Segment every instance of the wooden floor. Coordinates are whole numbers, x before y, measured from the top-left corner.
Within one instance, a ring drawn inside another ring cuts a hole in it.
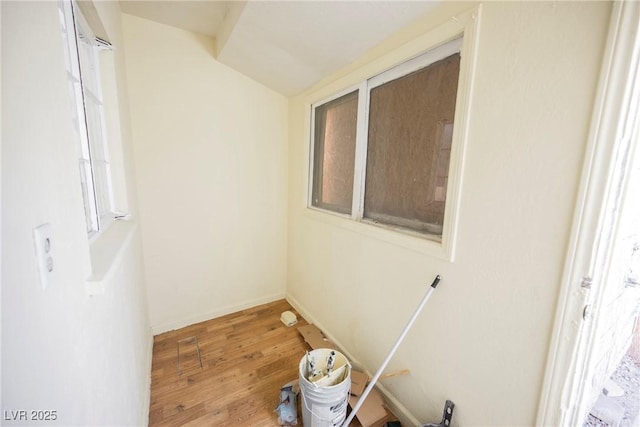
[[[278,426],[277,414],[274,410],[279,402],[280,388],[287,383],[298,379],[298,367],[301,359],[310,348],[296,328],[308,324],[284,299],[166,333],[154,337],[149,426]],[[286,327],[280,320],[281,313],[288,310],[295,312],[299,322],[293,327]],[[393,415],[387,411],[387,417],[371,427],[379,427],[387,421],[396,420]],[[298,400],[298,425],[303,425],[300,404]],[[361,427],[360,422],[354,418],[349,427]]]
[[[285,300],[281,300],[156,336],[154,340],[149,426],[278,426],[277,413],[273,410],[278,405],[280,386],[298,378],[298,364],[309,348],[297,331],[297,327],[308,324],[298,315],[298,324],[293,327],[286,327],[279,319],[283,311],[290,310],[295,312]],[[200,351],[201,367],[197,355],[198,346]],[[178,349],[180,354],[180,373],[178,363]],[[299,414],[299,426],[302,421]]]

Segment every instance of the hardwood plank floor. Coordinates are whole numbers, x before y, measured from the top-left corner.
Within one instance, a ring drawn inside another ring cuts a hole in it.
[[[273,410],[278,405],[280,388],[285,384],[298,378],[298,366],[301,359],[310,348],[300,335],[297,328],[308,324],[284,299],[275,302],[259,306],[162,334],[154,338],[149,426],[234,426],[269,427],[278,426],[277,413]],[[288,310],[293,311],[298,316],[298,323],[292,327],[286,327],[280,320],[281,313]],[[298,401],[298,425],[302,425],[302,417]],[[355,419],[351,427],[361,426]],[[178,364],[178,349],[180,353],[180,368]],[[396,419],[390,413],[387,420]]]
[[[159,335],[154,338],[149,426],[278,426],[277,413],[273,411],[278,403],[280,386],[298,378],[298,363],[309,348],[297,331],[297,327],[308,323],[298,315],[298,324],[287,328],[280,320],[281,313],[287,310],[296,311],[284,300],[263,305]],[[187,339],[196,336],[202,367],[198,360],[195,340]],[[180,350],[181,374],[178,368],[178,346]]]

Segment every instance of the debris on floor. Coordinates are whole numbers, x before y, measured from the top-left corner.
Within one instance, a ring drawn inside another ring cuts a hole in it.
[[[385,407],[384,400],[382,396],[376,389],[372,389],[356,415],[356,417],[363,427],[382,425],[382,422],[387,420],[388,413]],[[369,380],[367,373],[351,369],[351,395],[349,399],[350,408],[354,408],[363,392]]]
[[[605,386],[603,392],[597,400],[584,423],[582,427],[628,427],[640,425],[640,364],[628,354],[623,357],[619,366]]]
[[[298,411],[297,398],[299,391],[298,381],[294,381],[284,385],[280,391],[280,401],[275,410],[278,414],[278,423],[282,426],[297,426],[297,413]]]
[[[351,394],[355,396],[360,396],[364,390],[369,380],[368,374],[356,370],[352,370],[351,375]]]
[[[355,416],[363,427],[370,427],[379,425],[386,420],[388,414],[385,408],[383,397],[376,389],[372,389],[371,391]],[[360,397],[351,395],[349,399],[349,404],[351,408],[354,408]]]
[[[281,315],[280,319],[284,325],[285,324],[288,328],[296,324],[297,322],[297,316],[291,311],[284,311]]]
[[[312,349],[325,348],[331,348],[336,350],[337,346],[323,334],[321,330],[311,323],[310,325],[302,326],[298,328],[299,332]]]

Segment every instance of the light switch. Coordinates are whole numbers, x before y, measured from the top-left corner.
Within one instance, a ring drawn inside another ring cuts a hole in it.
[[[36,227],[33,231],[34,242],[40,281],[42,288],[45,289],[54,282],[56,268],[54,260],[54,245],[52,239],[52,229],[51,224],[47,223]]]

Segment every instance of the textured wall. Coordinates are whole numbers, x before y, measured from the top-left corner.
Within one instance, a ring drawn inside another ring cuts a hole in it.
[[[375,371],[436,273],[442,275],[442,283],[392,361],[388,370],[408,368],[412,374],[381,382],[418,421],[438,420],[444,399],[452,399],[456,404],[455,422],[461,425],[534,425],[587,135],[609,17],[609,3],[488,2],[483,4],[464,167],[455,261],[451,263],[429,255],[426,244],[409,238],[393,237],[361,224],[305,209],[307,173],[307,106],[316,99],[355,83],[419,53],[427,47],[421,40],[456,14],[472,6],[459,3],[443,5],[354,64],[290,102],[290,182],[288,297],[370,371]]]
[[[31,410],[56,411],[56,422],[27,421],[19,425],[142,425],[147,420],[150,378],[151,336],[147,318],[140,237],[135,231],[135,220],[127,225],[134,233],[128,243],[122,242],[118,249],[121,261],[104,281],[104,294],[87,296],[87,279],[92,271],[83,207],[68,80],[66,75],[57,2],[2,2],[2,360],[2,397],[3,425],[15,425],[4,416],[6,411],[25,410],[29,420]],[[56,282],[43,291],[39,282],[33,247],[32,228],[47,222],[51,224]],[[120,14],[116,3],[103,2],[97,10],[116,50],[120,48],[119,25]],[[125,194],[135,194],[130,168],[130,149],[125,116],[121,135],[122,169],[128,188]],[[116,53],[114,63],[117,88],[124,89],[122,57]],[[126,94],[121,91],[118,97],[126,116]],[[136,218],[135,200],[131,199],[129,209]]]

